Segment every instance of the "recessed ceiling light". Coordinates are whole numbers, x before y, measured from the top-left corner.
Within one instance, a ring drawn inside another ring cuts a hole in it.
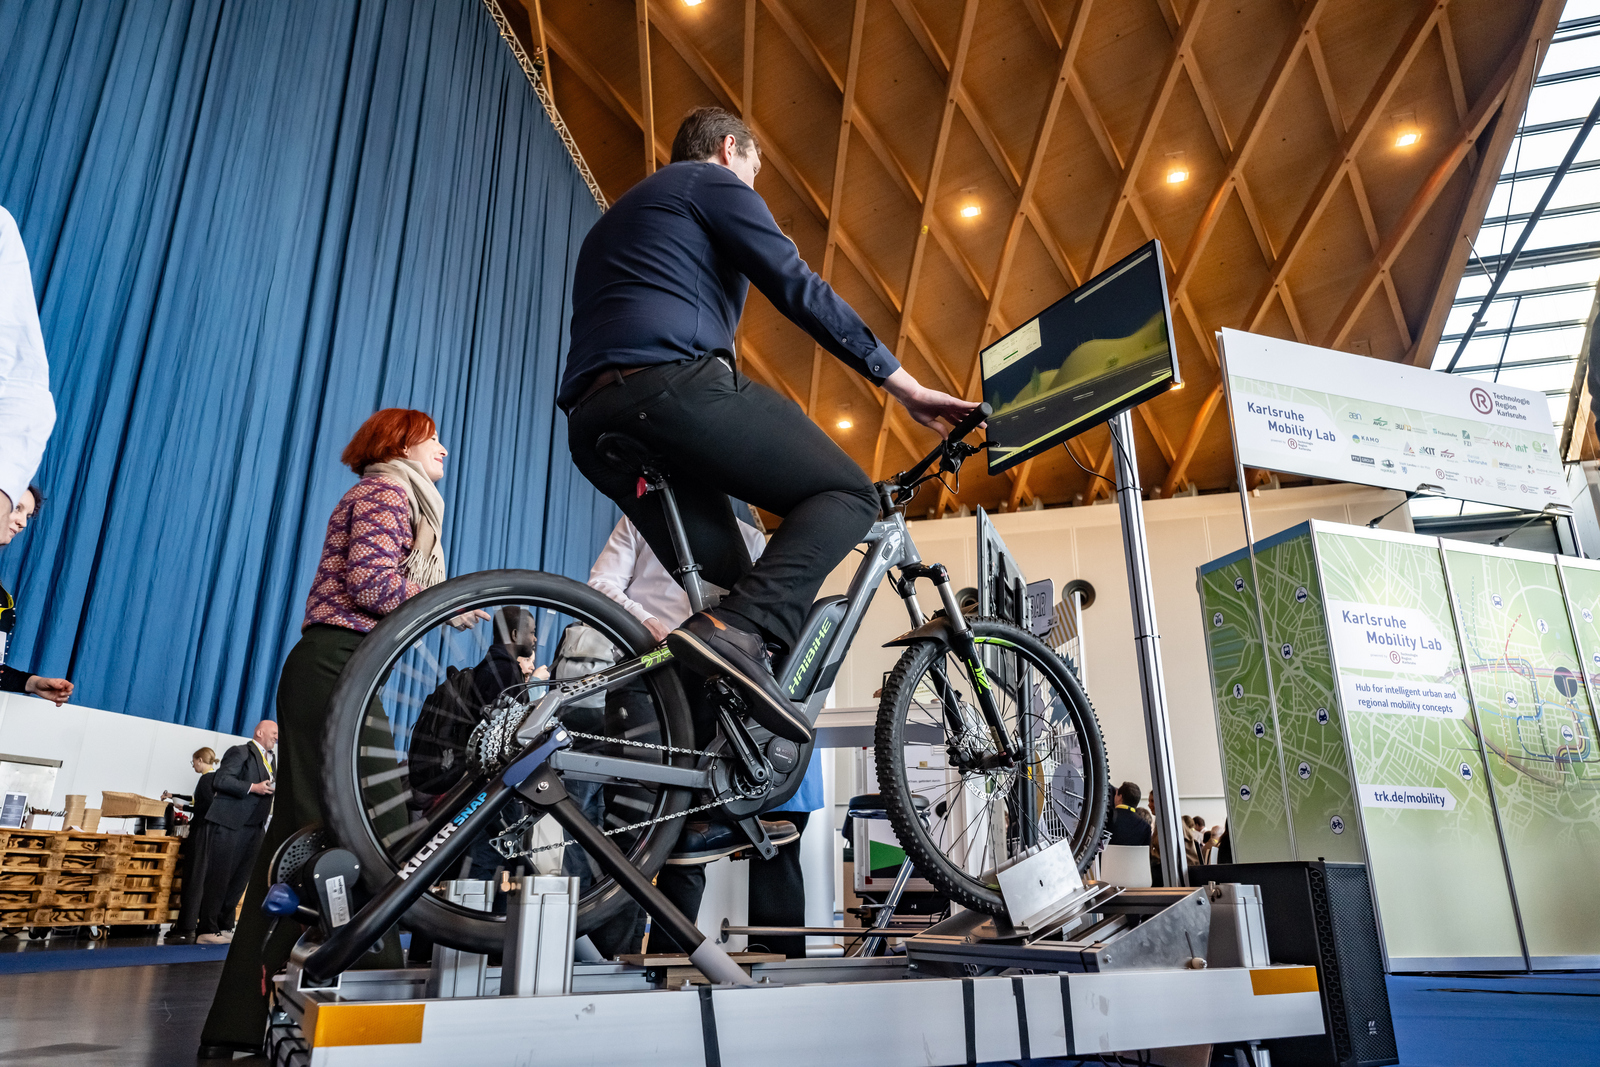
[[[1414,111],[1407,110],[1393,114],[1390,119],[1394,137],[1394,146],[1398,148],[1406,148],[1417,144],[1421,138],[1420,131]]]
[[[697,6],[703,2],[703,0],[684,0],[685,4],[690,7]]]
[[[1169,184],[1178,184],[1187,180],[1190,176],[1190,169],[1187,164],[1185,153],[1180,151],[1166,154],[1165,182]]]
[[[1166,181],[1170,184],[1176,184],[1185,181],[1189,176],[1189,172],[1184,169],[1173,169],[1166,174]]]
[[[840,418],[837,423],[837,428],[844,430],[852,428],[853,424],[851,420],[847,418]]]
[[[1413,131],[1405,131],[1398,135],[1395,142],[1396,147],[1406,147],[1416,144],[1420,139],[1420,133]]]
[[[962,207],[959,212],[962,217],[967,218],[971,218],[976,217],[981,214],[981,208],[975,204],[969,204]]]

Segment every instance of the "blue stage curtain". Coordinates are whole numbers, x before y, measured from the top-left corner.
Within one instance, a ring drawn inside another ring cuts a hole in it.
[[[448,449],[445,536],[451,574],[510,565],[584,576],[618,513],[572,469],[554,396],[566,340],[572,270],[581,240],[600,212],[480,0],[7,0],[0,4],[0,202],[17,217],[32,266],[60,416],[39,477],[50,499],[40,521],[0,556],[0,579],[16,592],[22,615],[11,662],[77,682],[76,703],[228,731],[244,731],[271,709],[279,667],[297,635],[329,513],[354,478],[337,460],[344,443],[374,409],[415,406],[435,416]]]

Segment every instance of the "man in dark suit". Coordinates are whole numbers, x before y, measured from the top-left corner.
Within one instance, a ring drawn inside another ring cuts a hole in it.
[[[263,838],[265,825],[271,811],[276,759],[272,755],[278,732],[275,721],[263,720],[257,727],[250,742],[229,748],[212,780],[214,798],[204,817],[204,852],[207,858],[197,939],[202,944],[228,943],[232,938],[234,914]]]

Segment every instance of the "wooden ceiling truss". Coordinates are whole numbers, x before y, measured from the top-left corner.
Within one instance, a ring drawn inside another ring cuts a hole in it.
[[[1388,359],[1426,362],[1433,352],[1473,233],[1484,214],[1515,123],[1498,120],[1525,107],[1533,63],[1560,15],[1556,0],[1233,0],[701,0],[525,0],[555,101],[610,199],[666,161],[677,115],[711,102],[742,114],[763,145],[761,190],[809,263],[849,299],[918,379],[956,394],[980,396],[980,350],[1150,237],[1164,242],[1175,342],[1187,387],[1140,405],[1135,425],[1142,479],[1154,495],[1229,488],[1235,480],[1213,334],[1226,325]],[[796,402],[876,478],[922,455],[936,438],[882,393],[838,365],[754,295],[738,343],[748,372]],[[995,479],[971,469],[957,493],[944,488],[928,509],[1091,503],[1110,492],[1110,433],[1096,428],[1076,442],[1070,457],[1051,450]],[[1415,113],[1423,135],[1416,149],[1400,153],[1390,135],[1397,113]],[[970,200],[983,207],[962,218],[955,208]],[[630,32],[629,62],[615,44]]]

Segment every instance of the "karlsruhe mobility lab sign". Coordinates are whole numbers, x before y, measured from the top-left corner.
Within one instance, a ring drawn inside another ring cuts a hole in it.
[[[1541,392],[1225,329],[1222,341],[1230,404],[1240,457],[1245,466],[1406,491],[1434,485],[1448,497],[1537,511],[1549,502],[1565,503],[1565,483],[1547,399]]]

